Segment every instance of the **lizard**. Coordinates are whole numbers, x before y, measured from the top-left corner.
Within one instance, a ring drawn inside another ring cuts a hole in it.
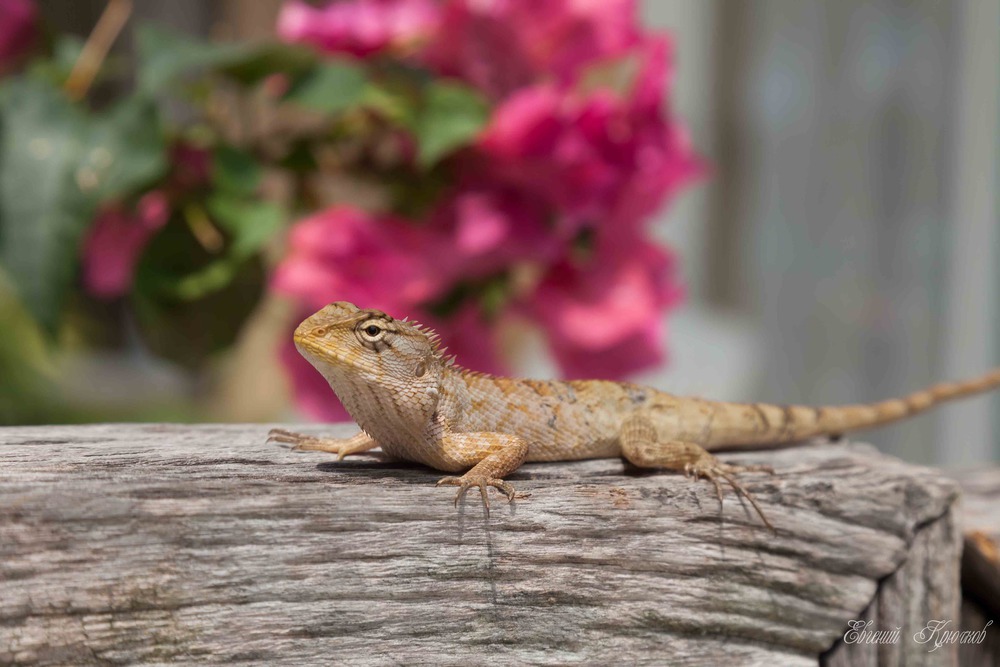
[[[838,437],[847,432],[887,424],[924,411],[941,402],[988,390],[1000,385],[1000,367],[975,380],[934,385],[903,397],[867,404],[819,407],[727,402],[679,396],[632,383],[603,380],[536,380],[501,377],[464,369],[444,353],[438,334],[414,321],[396,319],[377,309],[363,309],[344,301],[329,304],[302,322],[293,333],[296,349],[322,374],[361,430],[351,438],[321,438],[280,429],[271,430],[268,440],[293,445],[293,449],[332,452],[338,459],[380,448],[384,457],[420,463],[452,475],[441,478],[437,485],[456,485],[455,506],[471,487],[479,489],[486,514],[489,510],[488,487],[496,488],[512,501],[516,491],[505,478],[525,462],[562,461],[622,456],[635,466],[680,472],[713,483],[720,505],[723,499],[722,479],[749,501],[767,528],[774,529],[757,502],[736,477],[745,473],[774,473],[769,466],[731,464],[719,460],[713,452],[791,446],[819,436]]]

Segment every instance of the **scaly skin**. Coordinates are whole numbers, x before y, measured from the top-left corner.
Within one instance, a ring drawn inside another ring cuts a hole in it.
[[[435,334],[416,323],[396,320],[379,310],[362,310],[347,302],[336,302],[309,317],[294,332],[296,348],[326,379],[363,431],[349,439],[337,440],[311,437],[280,430],[271,431],[270,439],[295,445],[296,449],[326,451],[338,454],[338,458],[379,447],[387,457],[421,463],[442,471],[465,474],[443,478],[439,483],[460,486],[455,502],[470,488],[478,487],[488,511],[487,486],[494,486],[512,499],[515,491],[503,478],[526,461],[561,461],[623,456],[637,466],[674,470],[713,482],[721,503],[721,478],[748,499],[768,527],[772,527],[750,494],[733,477],[739,473],[771,470],[764,466],[739,466],[722,463],[710,451],[787,446],[816,436],[835,435],[892,422],[927,409],[940,402],[990,389],[1000,384],[1000,368],[969,382],[939,384],[903,398],[862,405],[818,408],[757,403],[741,404],[680,397],[636,384],[605,381],[544,381],[496,377],[464,370],[442,355]]]

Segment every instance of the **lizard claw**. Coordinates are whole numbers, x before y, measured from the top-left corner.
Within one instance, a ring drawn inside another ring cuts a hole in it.
[[[291,451],[301,451],[312,448],[307,445],[312,444],[317,444],[321,443],[321,439],[306,435],[285,430],[284,429],[274,428],[268,434],[267,443],[280,443],[292,445]]]
[[[515,493],[513,486],[503,480],[477,475],[472,477],[465,475],[461,477],[452,476],[444,477],[437,482],[436,486],[451,485],[460,487],[454,499],[456,508],[459,501],[471,487],[479,487],[485,510],[488,516],[490,506],[488,496],[487,487],[492,486],[505,494],[509,503],[514,499]]]
[[[732,465],[720,461],[713,456],[708,455],[693,463],[687,463],[684,467],[685,476],[709,480],[714,486],[721,507],[723,500],[723,492],[719,477],[724,480],[738,493],[749,501],[763,522],[773,533],[777,531],[767,518],[753,496],[734,478],[735,474],[750,472],[762,472],[774,474],[773,467],[764,465]]]

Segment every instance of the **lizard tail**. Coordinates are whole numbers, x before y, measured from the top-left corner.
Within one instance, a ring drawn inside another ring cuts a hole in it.
[[[819,436],[833,436],[890,423],[925,411],[943,402],[987,391],[1000,386],[1000,368],[996,368],[983,376],[965,381],[939,383],[903,397],[867,404],[821,407],[797,406],[783,406],[759,403],[719,403],[709,435],[709,446],[732,448],[739,446],[775,446]]]

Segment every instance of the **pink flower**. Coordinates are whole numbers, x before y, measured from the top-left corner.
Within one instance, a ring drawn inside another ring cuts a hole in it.
[[[329,52],[346,53],[361,57],[387,50],[405,51],[427,38],[436,28],[439,18],[439,8],[435,0],[347,0],[331,3],[321,8],[314,7],[300,0],[291,0],[283,6],[278,19],[277,32],[284,41],[307,43]]]
[[[559,243],[548,221],[549,211],[543,202],[515,189],[499,187],[485,183],[480,185],[466,184],[447,196],[430,217],[430,225],[448,242],[447,267],[442,267],[442,271],[456,278],[480,277],[494,274],[518,262],[552,260],[560,250]]]
[[[14,68],[18,61],[34,44],[38,37],[38,15],[37,8],[32,0],[0,0],[0,75],[10,71]]]
[[[548,200],[562,215],[564,225],[572,229],[597,222],[605,226],[635,226],[657,210],[671,193],[703,172],[703,164],[693,151],[681,126],[664,112],[662,99],[667,71],[667,45],[663,39],[650,39],[644,46],[644,63],[627,99],[607,91],[598,91],[582,97],[546,84],[521,89],[499,105],[478,143],[484,167],[493,178]]]
[[[634,0],[451,0],[446,3],[438,38],[429,46],[425,58],[437,71],[465,79],[495,99],[502,99],[517,89],[543,81],[565,84],[574,81],[586,66],[624,54],[639,41]]]
[[[143,251],[156,232],[166,224],[170,215],[170,207],[166,195],[161,191],[154,191],[142,196],[133,211],[128,211],[116,205],[105,209],[98,213],[84,241],[83,250],[83,278],[86,289],[93,295],[103,298],[113,298],[126,294],[131,285],[135,267]]]
[[[665,249],[640,239],[618,239],[599,244],[584,261],[566,260],[552,267],[543,279],[527,307],[531,315],[542,324],[550,338],[552,351],[564,374],[570,377],[591,377],[615,379],[663,362],[662,325],[664,311],[680,302],[682,292],[674,274],[675,259]]]
[[[391,313],[405,312],[437,295],[446,283],[435,265],[439,240],[406,221],[386,216],[377,217],[350,206],[336,206],[313,215],[296,224],[291,233],[288,255],[277,268],[272,283],[272,289],[295,298],[314,311],[333,301],[346,300],[367,307],[378,308]]]

